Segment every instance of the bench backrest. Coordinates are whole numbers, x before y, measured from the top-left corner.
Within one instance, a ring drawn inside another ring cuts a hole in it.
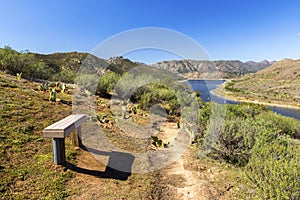
[[[70,133],[79,127],[86,119],[86,115],[82,114],[78,115],[71,115],[51,125],[47,127],[43,130],[43,137],[50,138],[63,138],[67,137]]]

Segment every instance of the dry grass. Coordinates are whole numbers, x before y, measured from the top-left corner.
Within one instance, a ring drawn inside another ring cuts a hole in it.
[[[0,130],[1,134],[0,147],[0,198],[7,199],[53,199],[62,198],[68,195],[68,191],[65,187],[64,183],[72,176],[72,173],[62,171],[62,168],[53,166],[51,140],[47,139],[46,140],[41,137],[41,130],[52,123],[68,115],[71,111],[71,107],[67,105],[59,103],[50,103],[48,100],[48,93],[40,92],[36,90],[38,84],[32,83],[25,80],[18,81],[13,77],[0,73],[0,79],[1,107]],[[75,150],[71,148],[67,140],[67,156],[70,161],[76,154]],[[67,98],[61,94],[58,98]]]

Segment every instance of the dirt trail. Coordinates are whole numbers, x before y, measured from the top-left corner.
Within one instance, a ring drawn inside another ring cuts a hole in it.
[[[164,173],[163,181],[174,196],[165,198],[165,199],[184,200],[196,200],[219,199],[231,199],[226,192],[233,188],[231,184],[221,179],[226,172],[217,166],[212,165],[204,161],[197,159],[196,158],[197,147],[190,146],[186,151],[179,159],[164,169],[163,175]],[[178,129],[176,123],[166,123],[163,128],[164,131],[161,133],[161,137],[166,141],[167,141],[174,137]],[[217,184],[218,181],[223,181],[222,185]]]

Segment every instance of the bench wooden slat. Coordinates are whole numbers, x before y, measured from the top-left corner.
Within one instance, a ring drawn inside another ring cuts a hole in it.
[[[67,117],[45,128],[46,129],[63,129],[67,128],[70,124],[72,124],[81,118],[85,116],[86,115],[71,115]]]
[[[86,119],[86,115],[82,114],[80,115],[71,115],[51,125],[47,127],[43,130],[43,137],[50,138],[64,138],[68,136],[71,132],[79,127]]]

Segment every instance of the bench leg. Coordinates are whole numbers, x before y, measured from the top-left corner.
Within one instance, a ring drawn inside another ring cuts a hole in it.
[[[78,143],[78,147],[83,147],[82,142],[81,132],[81,128],[80,125],[77,129],[77,133]]]
[[[71,141],[73,145],[78,147],[82,147],[81,134],[81,127],[79,127],[78,126],[77,131],[73,131],[70,135]]]
[[[59,165],[64,163],[66,161],[65,150],[65,142],[64,138],[53,138],[53,146],[54,160],[55,164]]]

